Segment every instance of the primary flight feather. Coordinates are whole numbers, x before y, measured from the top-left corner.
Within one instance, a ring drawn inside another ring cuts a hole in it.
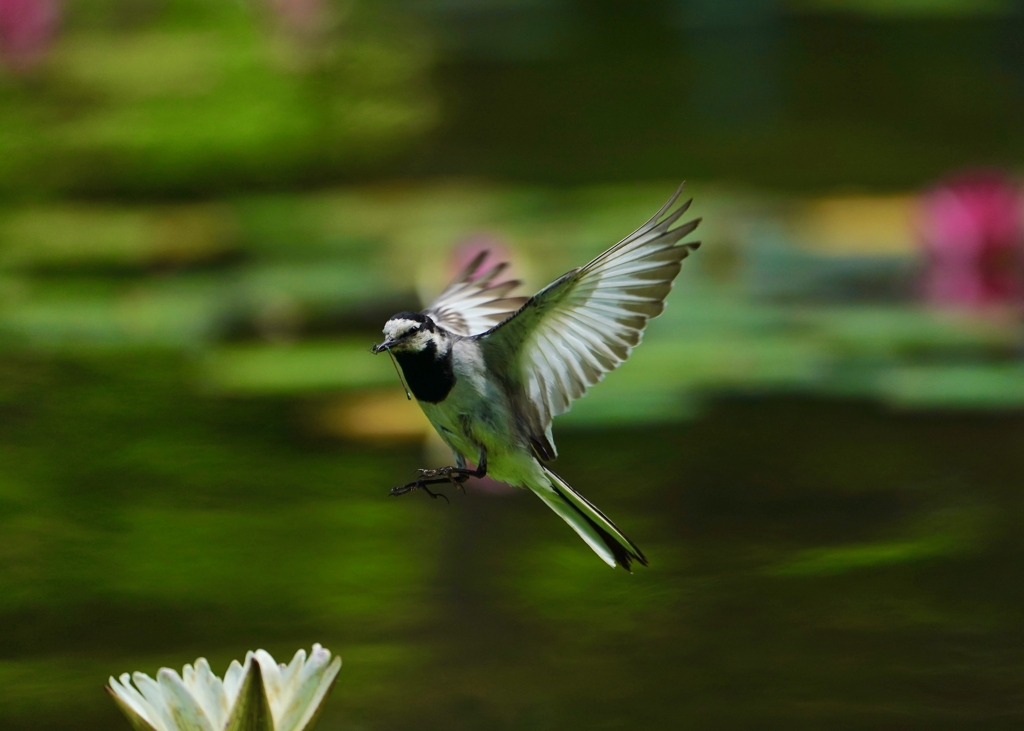
[[[571,526],[607,564],[629,569],[634,560],[647,565],[643,552],[600,511],[544,464],[558,455],[551,432],[552,418],[569,410],[571,403],[623,362],[640,341],[648,320],[659,315],[683,260],[700,242],[680,242],[700,223],[700,218],[673,227],[688,209],[692,199],[674,207],[682,191],[682,185],[666,204],[640,228],[581,268],[570,271],[529,299],[508,296],[519,282],[498,281],[506,265],[500,264],[474,276],[487,254],[481,254],[421,313],[401,312],[389,319],[384,328],[385,339],[373,352],[389,351],[396,359],[423,411],[453,452],[456,466],[420,471],[419,479],[391,491],[396,496],[419,488],[434,496],[428,486],[448,482],[459,485],[470,476],[489,476],[512,485],[531,489]]]

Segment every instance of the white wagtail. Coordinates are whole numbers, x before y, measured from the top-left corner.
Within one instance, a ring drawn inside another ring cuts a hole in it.
[[[435,497],[428,485],[450,483],[459,486],[470,476],[488,476],[515,486],[529,488],[570,525],[607,564],[629,569],[633,560],[648,565],[642,552],[612,521],[544,464],[557,456],[551,429],[552,418],[569,410],[571,403],[626,359],[640,340],[648,320],[659,315],[683,260],[700,242],[678,243],[698,226],[700,218],[672,228],[688,208],[692,199],[671,210],[682,191],[682,185],[652,219],[582,268],[573,269],[529,299],[507,296],[520,282],[497,280],[507,264],[499,264],[474,277],[488,253],[483,251],[422,313],[400,312],[389,319],[383,330],[385,341],[373,347],[373,353],[389,351],[400,365],[408,385],[430,422],[453,452],[456,466],[421,471],[419,479],[390,491],[393,496],[420,489]]]

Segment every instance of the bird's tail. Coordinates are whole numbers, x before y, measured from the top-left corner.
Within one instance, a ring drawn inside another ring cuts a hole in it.
[[[559,516],[563,518],[606,563],[614,568],[618,564],[629,572],[634,559],[645,566],[649,563],[640,549],[627,537],[602,512],[545,465],[540,464],[549,484],[534,490]]]

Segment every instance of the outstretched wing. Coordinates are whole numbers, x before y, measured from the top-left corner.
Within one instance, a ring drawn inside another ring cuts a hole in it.
[[[659,212],[644,225],[586,265],[567,273],[530,299],[518,312],[478,338],[491,371],[506,374],[529,420],[535,448],[542,458],[549,459],[556,455],[550,432],[552,418],[569,410],[571,403],[626,359],[640,341],[648,320],[659,315],[683,260],[700,242],[677,243],[699,225],[700,218],[672,228],[689,207],[692,199],[671,210],[683,189],[682,185]]]
[[[424,311],[439,325],[449,331],[462,336],[469,336],[482,333],[508,317],[526,302],[528,298],[506,296],[521,284],[518,280],[497,281],[508,266],[505,262],[499,263],[476,276],[473,276],[490,253],[486,250],[479,253],[469,264]]]

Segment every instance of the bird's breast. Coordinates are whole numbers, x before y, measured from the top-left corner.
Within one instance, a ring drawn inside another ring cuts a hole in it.
[[[420,352],[396,352],[395,356],[405,376],[408,385],[413,394],[419,401],[436,404],[445,400],[452,390],[456,382],[452,361],[451,353],[438,357],[436,348],[432,343]]]

